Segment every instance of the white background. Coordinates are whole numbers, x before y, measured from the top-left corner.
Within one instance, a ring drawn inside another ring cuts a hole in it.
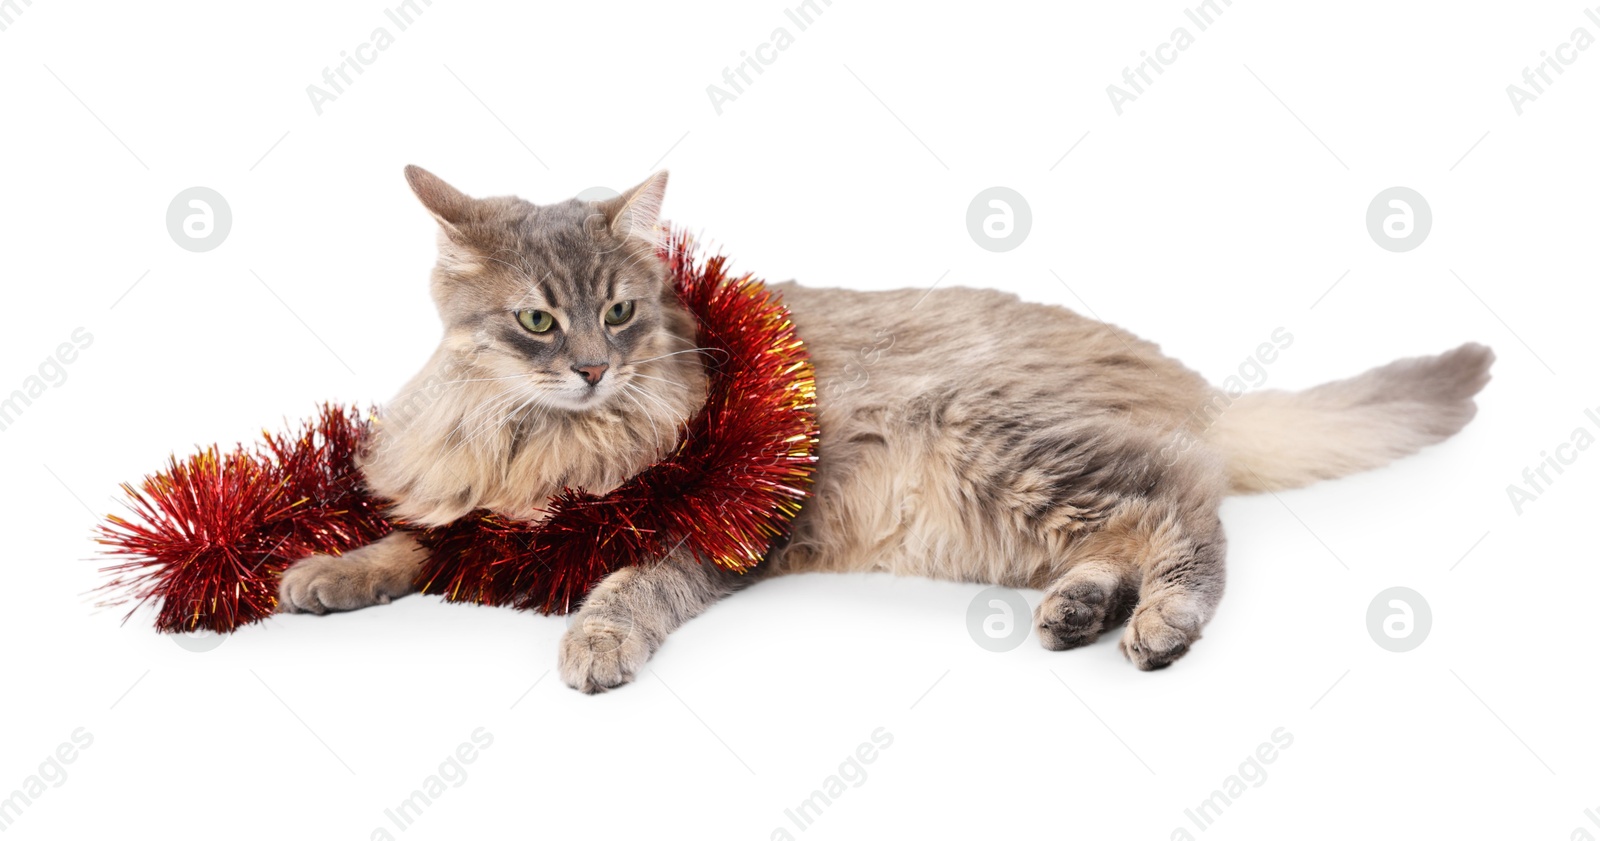
[[[18,786],[79,726],[94,742],[6,831],[20,838],[156,837],[365,838],[378,826],[408,838],[687,836],[766,839],[777,827],[808,838],[967,837],[1167,838],[1177,826],[1209,838],[1566,838],[1600,802],[1594,763],[1594,518],[1600,451],[1586,452],[1518,515],[1505,490],[1572,433],[1600,403],[1594,356],[1597,47],[1588,50],[1518,117],[1504,89],[1582,26],[1600,35],[1579,4],[1235,3],[1204,33],[1183,17],[1184,3],[890,5],[837,0],[803,33],[778,3],[497,4],[436,0],[408,31],[396,32],[379,3],[31,3],[0,32],[0,269],[6,282],[0,395],[18,387],[78,327],[95,341],[0,438],[7,548],[0,597],[4,643],[0,796]],[[1219,382],[1279,326],[1295,335],[1266,386],[1298,389],[1401,357],[1482,340],[1500,354],[1477,419],[1458,438],[1390,468],[1301,491],[1227,502],[1231,586],[1203,641],[1171,670],[1140,674],[1116,652],[1114,634],[1078,652],[984,651],[969,638],[965,612],[980,586],[867,576],[773,580],[733,597],[675,633],[635,684],[598,698],[568,690],[552,671],[564,620],[416,598],[348,615],[279,617],[194,653],[151,631],[152,614],[93,609],[99,576],[89,532],[125,482],[206,441],[234,442],[307,415],[318,400],[383,401],[427,358],[439,329],[425,290],[434,230],[400,177],[405,163],[422,164],[468,192],[554,201],[599,184],[620,189],[668,166],[667,216],[713,240],[762,277],[862,288],[968,285],[1004,288],[1128,327]],[[1434,211],[1430,238],[1408,254],[1379,249],[1364,229],[1368,201],[1394,184],[1419,190]],[[1008,254],[980,250],[965,231],[966,204],[994,184],[1017,189],[1032,206],[1032,235]],[[164,227],[168,201],[195,184],[225,195],[235,217],[229,239],[208,254],[180,250]],[[1381,650],[1364,627],[1372,596],[1399,584],[1432,604],[1432,634],[1406,655]],[[481,726],[494,744],[403,834],[384,817]],[[1185,816],[1281,726],[1294,744],[1202,834]],[[881,726],[894,742],[804,833],[784,817]],[[1105,89],[1182,24],[1196,41],[1119,117]],[[384,25],[396,41],[319,117],[304,89]],[[705,89],[783,25],[796,40],[717,115]]]

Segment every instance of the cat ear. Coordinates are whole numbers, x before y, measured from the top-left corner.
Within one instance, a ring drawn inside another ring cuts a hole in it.
[[[625,239],[630,237],[642,239],[652,244],[658,244],[660,236],[658,225],[668,174],[665,169],[652,175],[642,183],[616,198],[603,203],[602,207],[613,235]]]
[[[459,225],[466,220],[468,210],[474,200],[423,168],[409,164],[405,169],[405,176],[412,190],[423,205],[453,239],[460,236]]]

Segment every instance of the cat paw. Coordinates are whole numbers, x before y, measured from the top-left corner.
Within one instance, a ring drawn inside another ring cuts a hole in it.
[[[330,611],[349,611],[377,604],[386,604],[406,591],[391,592],[380,572],[352,557],[354,553],[344,556],[314,555],[301,560],[284,572],[279,582],[278,603],[280,612],[323,614]]]
[[[1089,644],[1098,638],[1105,625],[1110,605],[1110,590],[1092,581],[1084,581],[1049,591],[1035,611],[1035,626],[1043,647],[1049,650],[1066,650]]]
[[[560,674],[566,684],[587,694],[597,694],[631,682],[649,658],[651,651],[641,634],[637,633],[627,617],[609,613],[580,613],[561,639],[558,661]]]
[[[1184,655],[1198,638],[1202,620],[1186,608],[1169,603],[1158,602],[1139,606],[1135,611],[1119,643],[1120,650],[1140,670],[1150,671],[1165,668]]]
[[[1126,620],[1128,595],[1119,591],[1117,581],[1102,575],[1076,575],[1069,573],[1068,577],[1051,586],[1034,614],[1034,624],[1042,645],[1049,650],[1064,650],[1080,647],[1094,642],[1103,632]]]

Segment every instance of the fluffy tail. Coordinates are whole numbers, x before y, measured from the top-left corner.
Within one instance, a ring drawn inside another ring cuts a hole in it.
[[[1494,354],[1487,346],[1469,343],[1437,356],[1402,359],[1344,380],[1324,384],[1302,392],[1266,391],[1242,396],[1223,409],[1205,436],[1227,458],[1232,492],[1250,493],[1288,489],[1375,468],[1452,436],[1477,413],[1472,397],[1487,383]]]

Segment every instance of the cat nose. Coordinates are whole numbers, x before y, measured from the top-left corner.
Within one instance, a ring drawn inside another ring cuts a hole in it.
[[[590,386],[597,385],[600,381],[609,367],[608,363],[573,364],[572,370],[581,375]]]

